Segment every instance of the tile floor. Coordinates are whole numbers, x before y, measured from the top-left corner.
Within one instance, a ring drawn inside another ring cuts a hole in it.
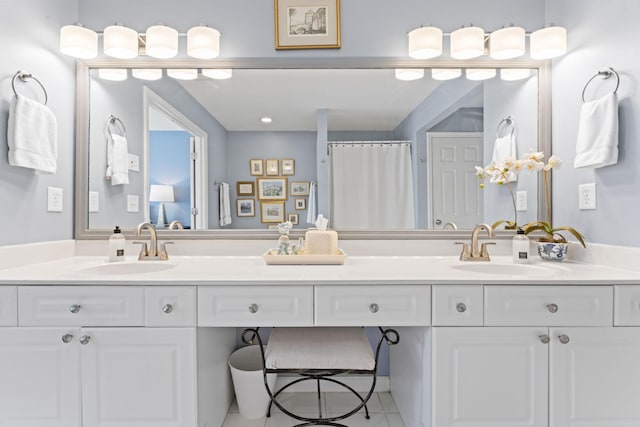
[[[350,427],[404,427],[403,423],[396,406],[390,393],[374,393],[368,403],[369,412],[371,417],[368,421],[364,416],[364,408],[358,413],[340,422]],[[274,407],[271,417],[254,420],[248,420],[239,415],[238,406],[234,400],[222,427],[291,427],[299,422],[298,421],[282,413],[279,409]],[[318,402],[316,393],[300,392],[296,393],[283,393],[280,401],[285,408],[302,415],[317,416]],[[321,404],[323,408],[323,413],[334,414],[344,413],[349,408],[355,408],[358,399],[350,393],[342,392],[322,393]]]

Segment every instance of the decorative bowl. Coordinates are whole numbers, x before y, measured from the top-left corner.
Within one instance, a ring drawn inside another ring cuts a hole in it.
[[[563,261],[567,255],[568,251],[569,243],[560,243],[552,242],[536,241],[537,251],[540,258],[544,260],[551,261]]]

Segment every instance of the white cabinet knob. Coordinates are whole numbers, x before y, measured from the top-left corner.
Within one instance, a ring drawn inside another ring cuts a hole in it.
[[[258,305],[254,303],[255,304],[251,304],[248,309],[249,309],[249,312],[253,314],[257,313],[259,309],[259,307]]]
[[[559,338],[560,343],[564,344],[568,344],[570,342],[570,338],[566,335],[561,335],[557,338]]]
[[[547,305],[547,308],[550,313],[554,313],[558,312],[558,305],[553,303]]]
[[[170,314],[173,310],[173,306],[170,304],[165,304],[162,309],[163,313],[168,314]]]
[[[77,314],[80,311],[81,307],[80,305],[74,304],[69,307],[69,311],[73,314]]]
[[[543,344],[548,344],[550,341],[550,336],[548,334],[544,334],[539,336],[540,340]]]
[[[456,309],[459,313],[463,313],[466,312],[467,308],[466,304],[465,304],[461,302],[456,305]]]
[[[375,303],[371,303],[369,307],[370,312],[375,314],[376,313],[379,311],[379,305]]]

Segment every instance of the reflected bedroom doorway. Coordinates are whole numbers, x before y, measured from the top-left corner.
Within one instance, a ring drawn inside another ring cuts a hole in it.
[[[163,99],[145,87],[144,94],[145,130],[145,199],[146,219],[160,229],[175,220],[181,221],[185,229],[206,229],[208,225],[206,208],[207,204],[207,190],[206,133]],[[158,210],[163,203],[166,223],[159,219]],[[161,186],[163,197],[158,198],[157,186]],[[164,198],[169,201],[158,201]],[[150,191],[154,185],[154,192]]]

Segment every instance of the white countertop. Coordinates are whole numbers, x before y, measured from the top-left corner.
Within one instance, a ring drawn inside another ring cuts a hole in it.
[[[266,265],[261,256],[171,256],[169,261],[137,261],[137,257],[128,257],[124,263],[107,263],[105,256],[71,256],[53,260],[0,270],[0,285],[137,285],[309,285],[356,284],[368,285],[419,284],[523,284],[549,285],[640,284],[640,272],[617,267],[572,261],[548,262],[533,258],[531,264],[521,265],[513,264],[511,257],[496,256],[489,262],[460,261],[454,256],[348,256],[344,265]]]

